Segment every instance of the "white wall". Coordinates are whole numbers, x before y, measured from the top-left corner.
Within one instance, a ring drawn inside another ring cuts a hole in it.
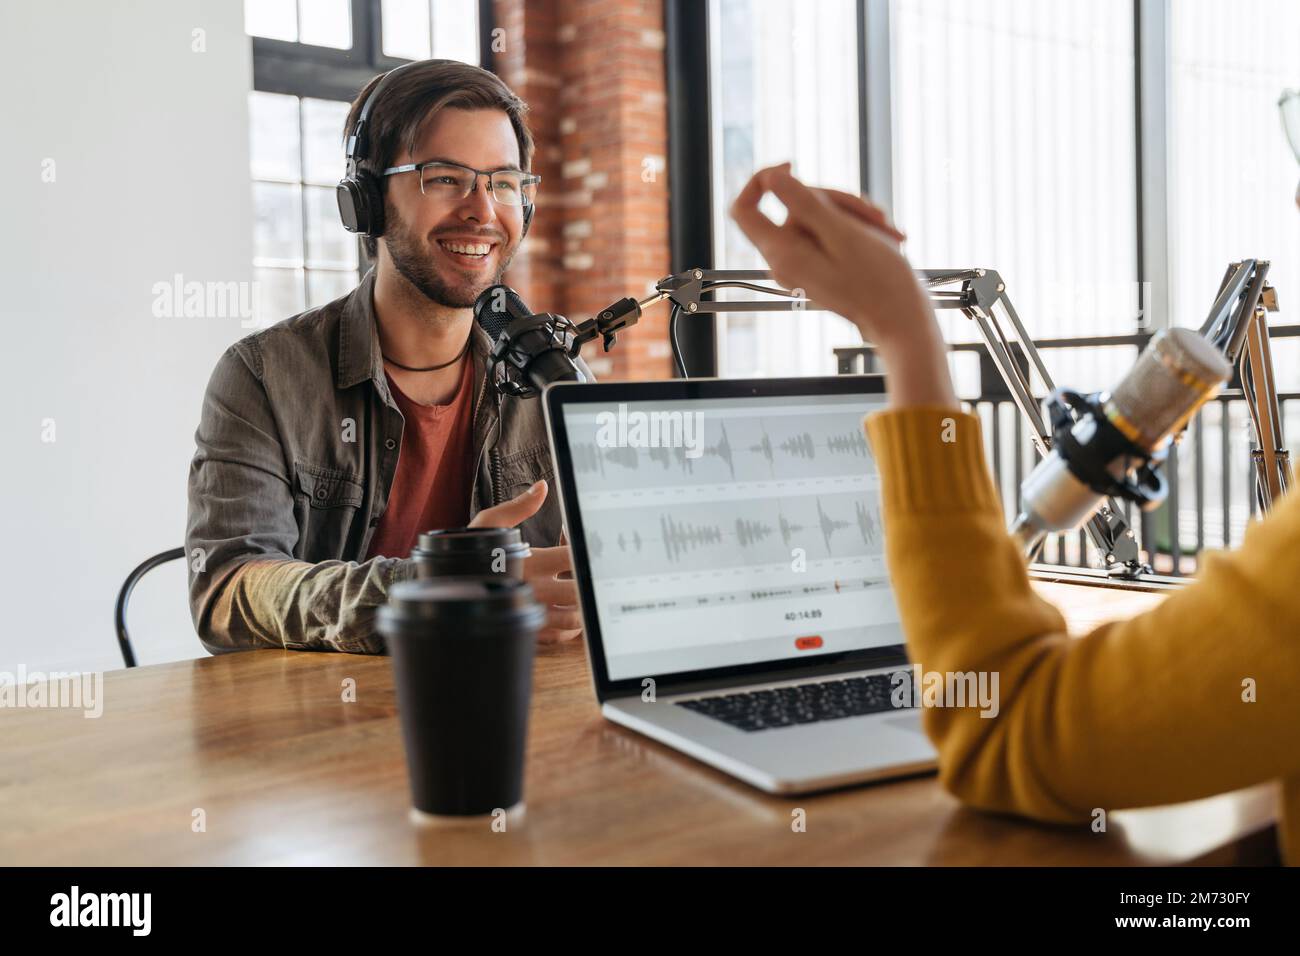
[[[252,222],[247,139],[247,97],[251,84],[251,52],[238,0],[43,0],[0,5],[0,89],[6,90],[0,168],[6,190],[0,249],[0,385],[3,389],[0,440],[0,670],[120,667],[111,619],[115,592],[130,569],[147,555],[182,544],[186,473],[203,390],[213,364],[225,346],[245,333],[239,317],[156,318],[153,287],[179,273],[188,281],[251,282]],[[203,655],[188,616],[183,569],[178,562],[153,573],[136,591],[131,619],[138,658],[145,663]],[[45,419],[54,419],[54,442],[42,441]],[[196,28],[207,50],[194,52]],[[54,182],[44,182],[52,159]]]

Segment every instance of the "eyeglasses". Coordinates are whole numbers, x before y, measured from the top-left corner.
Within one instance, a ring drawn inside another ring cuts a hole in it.
[[[486,171],[441,161],[431,161],[424,163],[400,165],[383,170],[383,176],[413,171],[419,173],[421,193],[428,197],[456,201],[466,198],[476,188],[479,175],[488,177],[487,192],[497,203],[515,207],[532,205],[537,186],[542,177],[517,170]]]

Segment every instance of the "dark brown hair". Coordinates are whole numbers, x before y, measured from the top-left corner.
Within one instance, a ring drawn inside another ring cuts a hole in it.
[[[364,156],[358,157],[360,166],[377,174],[389,166],[399,153],[413,151],[429,119],[445,108],[503,110],[509,118],[518,142],[521,168],[531,170],[534,142],[526,121],[527,105],[498,76],[480,67],[454,60],[429,59],[402,69],[384,89],[378,101],[372,105],[367,122],[367,148]],[[385,74],[380,74],[369,81],[351,105],[344,127],[344,143],[351,133],[363,105]],[[378,251],[376,239],[365,238],[367,254],[373,259]]]

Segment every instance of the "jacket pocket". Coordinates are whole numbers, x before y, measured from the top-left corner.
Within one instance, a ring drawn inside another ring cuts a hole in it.
[[[361,480],[339,470],[297,462],[295,466],[299,492],[304,495],[312,506],[317,508],[360,507],[363,499],[364,488]]]
[[[492,453],[494,503],[501,503],[519,495],[535,482],[544,478],[553,485],[554,468],[548,444],[541,444],[517,453],[502,456],[494,449]],[[555,494],[555,488],[550,488],[551,493]]]
[[[364,486],[360,478],[337,469],[300,462],[295,462],[296,479],[295,512],[299,529],[299,539],[295,556],[303,560],[314,561],[345,558],[346,545],[358,512],[364,500]]]
[[[539,479],[547,479],[549,486],[547,499],[537,513],[518,526],[524,539],[535,547],[552,547],[559,543],[561,527],[561,512],[549,445],[541,444],[521,452],[503,456],[494,451],[492,455],[492,480],[495,503],[501,503],[517,496]]]

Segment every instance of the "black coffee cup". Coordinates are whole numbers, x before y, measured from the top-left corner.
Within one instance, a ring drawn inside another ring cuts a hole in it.
[[[522,579],[525,559],[530,556],[530,549],[517,528],[455,528],[429,531],[420,534],[411,555],[416,564],[418,578],[435,578],[453,575],[493,576],[502,575]]]
[[[502,574],[489,577],[451,577],[401,582],[392,588],[388,603],[378,610],[377,624],[391,655],[414,809],[426,814],[463,817],[509,810],[522,802],[526,741],[536,635],[545,618],[545,609],[536,602],[530,585]]]

